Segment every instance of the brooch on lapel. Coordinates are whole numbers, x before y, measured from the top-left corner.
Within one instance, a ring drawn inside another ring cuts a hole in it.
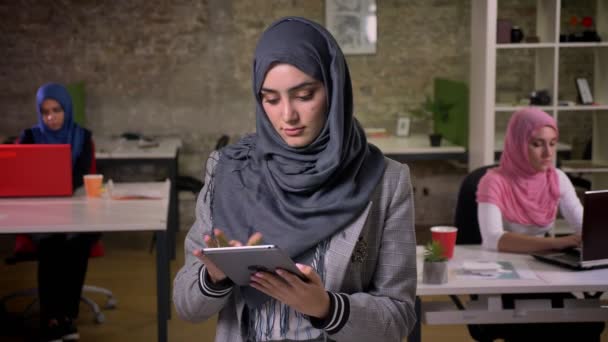
[[[360,236],[354,248],[353,253],[351,257],[351,262],[354,263],[363,263],[366,258],[367,258],[368,254],[367,248],[368,246],[366,241],[361,237]]]

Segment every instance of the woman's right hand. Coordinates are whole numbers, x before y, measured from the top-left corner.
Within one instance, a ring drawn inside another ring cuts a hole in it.
[[[553,249],[560,250],[573,247],[580,247],[581,245],[581,235],[577,234],[573,234],[566,236],[553,238]]]
[[[204,234],[203,239],[208,248],[227,247],[234,247],[243,246],[242,242],[235,240],[227,240],[222,230],[216,228],[213,230],[214,236]],[[208,274],[214,284],[226,279],[226,275],[206,256],[204,255],[202,250],[194,250],[193,255],[195,256],[206,266]],[[248,246],[258,245],[262,240],[262,233],[257,232],[251,235],[246,244]]]

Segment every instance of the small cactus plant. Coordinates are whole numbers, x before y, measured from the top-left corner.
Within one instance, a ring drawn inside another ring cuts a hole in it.
[[[432,241],[428,243],[427,243],[424,249],[424,261],[427,262],[440,262],[447,261],[447,259],[443,254],[443,248],[441,244],[436,241]]]
[[[436,241],[432,241],[425,245],[424,250],[423,277],[423,283],[432,284],[442,284],[448,282],[448,264],[447,259],[443,254],[443,249],[441,244]]]

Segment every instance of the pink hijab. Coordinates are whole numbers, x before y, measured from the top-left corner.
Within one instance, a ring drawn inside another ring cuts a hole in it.
[[[477,202],[483,202],[495,204],[499,207],[504,217],[510,222],[543,227],[548,225],[555,220],[559,195],[558,177],[554,167],[549,168],[546,172],[538,172],[530,164],[528,154],[528,144],[535,131],[545,126],[552,127],[558,133],[557,125],[553,117],[537,108],[529,107],[520,110],[514,113],[509,122],[505,138],[504,147],[499,166],[488,171],[479,184],[477,194]]]

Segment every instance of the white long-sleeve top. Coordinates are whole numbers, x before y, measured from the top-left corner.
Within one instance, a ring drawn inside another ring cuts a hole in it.
[[[554,225],[554,221],[548,225],[543,227],[539,227],[532,225],[526,225],[510,222],[505,219],[500,209],[497,205],[486,202],[480,202],[478,205],[478,217],[483,249],[498,250],[498,241],[505,232],[511,232],[535,236],[544,236]],[[559,202],[559,210],[570,226],[574,227],[579,234],[582,226],[583,208],[572,184],[564,172],[560,169],[556,169],[560,193]]]

